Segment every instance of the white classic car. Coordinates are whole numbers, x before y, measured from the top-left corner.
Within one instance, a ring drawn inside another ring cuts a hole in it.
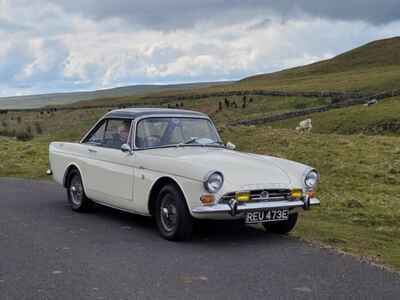
[[[50,168],[48,172],[55,180],[66,188],[68,199],[73,210],[78,211],[88,211],[94,202],[133,213],[154,217],[161,235],[168,240],[181,240],[191,237],[194,219],[242,220],[247,224],[262,223],[267,231],[284,234],[292,230],[296,224],[299,210],[308,210],[311,206],[321,204],[316,195],[316,189],[319,179],[319,173],[311,167],[295,162],[273,157],[239,152],[234,150],[235,146],[230,143],[224,144],[210,118],[203,113],[185,110],[146,108],[113,110],[99,120],[78,143],[52,142],[49,147],[49,156]]]

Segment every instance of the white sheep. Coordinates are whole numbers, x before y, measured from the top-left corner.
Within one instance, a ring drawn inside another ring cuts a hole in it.
[[[364,104],[364,106],[370,106],[374,105],[378,103],[377,99],[373,99]]]
[[[300,125],[296,127],[296,131],[301,132],[299,133],[307,132],[307,133],[311,132],[312,128],[312,121],[311,119],[307,119],[302,121],[298,124]]]

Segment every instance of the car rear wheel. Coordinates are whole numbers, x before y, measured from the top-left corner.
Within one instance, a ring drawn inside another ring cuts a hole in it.
[[[166,185],[161,190],[157,198],[155,217],[158,229],[162,237],[168,240],[176,241],[189,239],[191,237],[193,229],[193,220],[188,210],[184,197],[179,189],[173,185]]]
[[[89,211],[92,207],[93,203],[85,194],[81,176],[78,170],[73,169],[70,173],[68,177],[67,194],[68,200],[71,206],[72,210],[80,212],[85,212]]]
[[[271,222],[263,223],[263,225],[267,232],[270,232],[280,234],[286,234],[290,232],[295,226],[297,222],[298,217],[298,213],[292,213],[294,214],[290,214],[288,220],[283,221]]]

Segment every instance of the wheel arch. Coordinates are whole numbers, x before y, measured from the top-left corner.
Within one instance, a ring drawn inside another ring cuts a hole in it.
[[[148,197],[148,211],[153,217],[158,194],[165,185],[170,184],[175,185],[182,194],[184,198],[185,202],[188,208],[187,198],[181,186],[176,179],[173,178],[168,176],[162,176],[155,181],[152,186]]]
[[[69,177],[70,172],[74,169],[75,169],[80,173],[82,181],[83,186],[85,187],[83,175],[81,168],[75,163],[70,163],[67,167],[65,173],[64,171],[63,181],[63,185],[66,189],[67,188]]]

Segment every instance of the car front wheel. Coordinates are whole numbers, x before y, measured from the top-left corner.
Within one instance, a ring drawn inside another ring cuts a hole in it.
[[[72,210],[80,212],[86,212],[90,210],[93,206],[93,202],[88,198],[86,196],[83,185],[81,176],[78,170],[72,170],[68,177],[67,194],[68,200],[71,206]]]
[[[189,239],[191,237],[193,229],[193,221],[186,204],[184,197],[179,189],[173,185],[167,185],[162,188],[158,196],[155,215],[157,226],[162,237],[168,240],[176,241]]]
[[[286,234],[290,232],[295,226],[297,222],[298,217],[298,213],[292,213],[294,214],[290,214],[288,220],[283,221],[271,222],[263,223],[263,225],[267,232],[270,232],[280,234]]]

